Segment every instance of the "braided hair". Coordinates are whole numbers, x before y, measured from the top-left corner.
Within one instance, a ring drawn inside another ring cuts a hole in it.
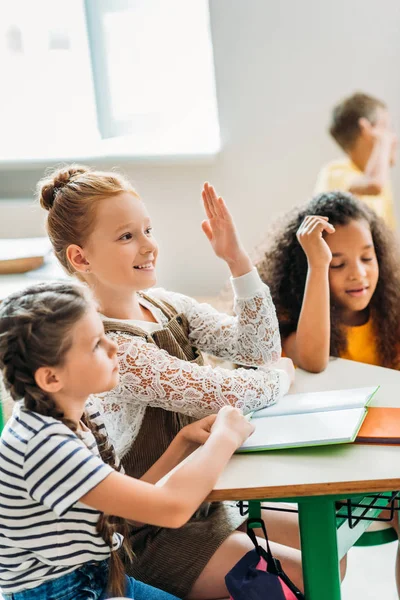
[[[364,203],[348,193],[337,191],[319,194],[305,206],[296,209],[289,213],[279,231],[274,230],[272,243],[264,253],[257,265],[262,280],[269,285],[278,316],[282,338],[286,338],[296,330],[302,306],[308,267],[306,256],[296,237],[296,232],[307,215],[327,216],[332,226],[345,225],[354,220],[364,220],[370,228],[379,267],[379,277],[376,289],[370,301],[369,310],[381,365],[389,368],[400,369],[400,360],[398,348],[400,331],[400,263],[397,245],[392,233],[380,217]],[[331,321],[330,354],[334,356],[341,356],[347,347],[346,331],[341,322],[338,307],[331,297]]]
[[[80,284],[66,281],[64,282],[48,282],[31,286],[21,292],[10,295],[0,306],[0,365],[5,385],[15,402],[23,399],[25,408],[42,415],[52,417],[60,421],[73,431],[77,431],[77,423],[65,417],[63,413],[56,405],[53,398],[36,384],[35,373],[42,366],[61,366],[72,343],[71,329],[85,314],[93,301],[89,289]],[[128,526],[124,519],[103,514],[98,519],[96,529],[107,545],[112,549],[114,532],[119,531],[124,537],[123,548],[131,560],[132,554],[128,544],[129,537]],[[81,420],[92,432],[96,440],[102,460],[117,470],[121,470],[112,446],[94,423],[84,414]],[[125,575],[122,561],[117,551],[112,551],[110,561],[109,590],[113,596],[123,596]]]

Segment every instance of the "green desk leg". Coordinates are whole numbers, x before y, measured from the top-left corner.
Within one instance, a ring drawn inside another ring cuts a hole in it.
[[[315,498],[308,498],[303,502],[299,499],[299,517],[305,597],[309,600],[340,600],[341,596],[335,511],[335,501],[322,497]]]

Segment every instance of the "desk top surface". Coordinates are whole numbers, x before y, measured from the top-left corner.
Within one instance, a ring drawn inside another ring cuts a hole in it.
[[[350,444],[234,455],[219,479],[209,498],[213,500],[237,500],[287,498],[323,495],[334,495],[382,491],[391,491],[400,489],[400,446],[381,446]],[[331,390],[374,385],[381,386],[370,405],[374,406],[385,406],[400,407],[400,372],[340,359],[331,359],[325,373],[313,374],[297,369],[296,374],[296,381],[290,393]]]

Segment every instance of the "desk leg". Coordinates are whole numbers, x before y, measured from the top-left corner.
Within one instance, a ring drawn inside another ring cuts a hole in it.
[[[308,498],[303,502],[299,501],[299,516],[305,596],[309,600],[340,600],[341,598],[336,524],[335,509],[335,501],[322,497],[317,498]]]

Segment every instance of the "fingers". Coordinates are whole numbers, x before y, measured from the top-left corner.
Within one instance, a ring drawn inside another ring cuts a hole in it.
[[[198,443],[204,445],[209,438],[210,436],[210,431],[206,430],[201,430],[198,435],[197,442]]]
[[[310,215],[305,218],[300,227],[297,233],[298,236],[309,235],[316,232],[321,233],[325,231],[329,234],[334,233],[335,229],[332,224],[329,223],[327,217]]]
[[[325,231],[328,233],[333,233],[335,230],[332,225],[328,223],[316,222],[310,226],[307,233],[311,234],[314,232],[323,233],[321,232]]]
[[[214,188],[206,182],[203,188],[202,195],[206,211],[207,216],[209,219],[214,218],[217,216],[216,206],[216,202],[217,198]]]
[[[220,216],[225,220],[230,222],[231,223],[233,222],[231,214],[228,209],[222,197],[218,197],[218,204],[220,211]]]
[[[202,197],[205,210],[208,219],[212,219],[214,216],[213,212],[211,210],[210,204],[208,199],[208,195],[204,189],[202,192]]]
[[[210,224],[208,220],[204,220],[201,225],[203,230],[209,241],[213,240],[212,239],[212,230]]]
[[[213,414],[207,416],[200,420],[207,426],[205,427],[211,427],[212,425],[215,421],[217,417],[217,414]]]
[[[213,186],[206,182],[203,189],[202,195],[206,213],[209,219],[217,217],[224,218],[224,214],[228,212],[226,208],[225,204],[222,198],[218,197]]]

